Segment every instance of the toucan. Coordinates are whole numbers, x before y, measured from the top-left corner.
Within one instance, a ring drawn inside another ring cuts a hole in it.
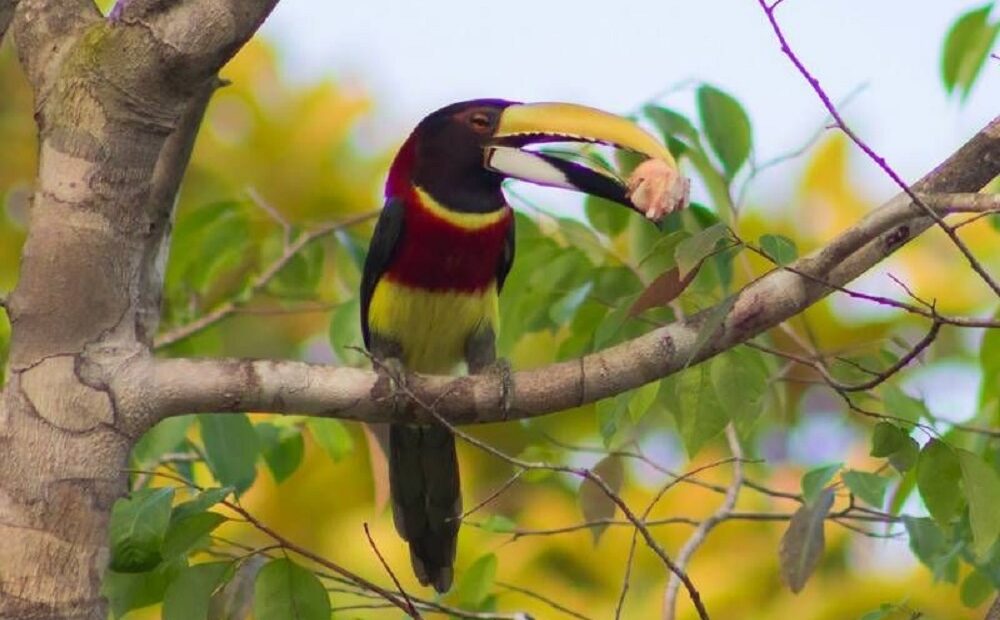
[[[390,167],[385,187],[385,201],[371,240],[360,285],[361,323],[364,342],[379,371],[389,376],[397,389],[405,372],[452,374],[464,363],[470,374],[499,369],[509,387],[509,366],[497,359],[498,298],[515,257],[514,217],[501,186],[506,178],[575,190],[607,199],[648,214],[634,203],[630,186],[614,173],[525,148],[539,143],[564,142],[600,143],[622,148],[677,168],[668,150],[639,126],[619,116],[588,107],[564,103],[519,103],[498,99],[479,99],[451,104],[424,117],[401,146]],[[394,525],[408,543],[413,570],[420,583],[445,593],[451,586],[462,504],[454,435],[445,426],[390,424],[388,448],[390,492]]]

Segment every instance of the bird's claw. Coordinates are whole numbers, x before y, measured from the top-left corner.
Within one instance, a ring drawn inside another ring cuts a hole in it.
[[[514,393],[514,384],[512,367],[509,361],[505,358],[498,358],[492,364],[489,372],[498,375],[500,382],[500,401],[502,416],[503,420],[507,420],[513,407]]]
[[[409,386],[406,370],[401,360],[395,357],[391,357],[381,361],[378,365],[377,372],[388,378],[390,387],[389,398],[391,399],[394,413],[401,414],[405,409],[408,399]]]

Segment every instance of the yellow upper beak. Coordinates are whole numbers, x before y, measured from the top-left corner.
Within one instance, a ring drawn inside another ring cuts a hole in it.
[[[516,104],[508,107],[503,111],[494,137],[502,142],[504,138],[524,137],[529,139],[534,136],[544,139],[538,141],[582,141],[602,143],[633,151],[646,156],[664,161],[676,169],[676,162],[667,148],[639,126],[624,118],[595,108],[575,104],[553,103]]]

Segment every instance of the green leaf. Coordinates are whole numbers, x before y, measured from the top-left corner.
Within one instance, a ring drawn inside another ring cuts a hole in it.
[[[1000,329],[987,329],[984,334],[979,356],[982,377],[1000,377]],[[990,405],[996,407],[1000,400],[1000,381],[984,381],[981,390],[980,409],[988,410]]]
[[[184,440],[190,426],[194,421],[194,416],[187,415],[171,417],[164,419],[141,437],[133,449],[132,455],[136,463],[140,466],[153,465],[163,454],[175,451]]]
[[[973,570],[962,582],[960,590],[960,596],[963,605],[970,608],[974,608],[984,603],[994,592],[995,588],[988,575],[980,570]]]
[[[496,514],[491,515],[480,524],[481,529],[492,532],[499,533],[507,533],[515,531],[518,528],[516,522],[506,516]]]
[[[588,220],[595,229],[611,237],[616,236],[624,231],[628,225],[631,214],[626,208],[619,204],[596,196],[588,195],[584,202],[584,210]]]
[[[643,108],[644,115],[666,136],[684,137],[690,146],[698,146],[700,142],[699,132],[687,117],[671,109],[654,105],[648,105]]]
[[[834,498],[834,490],[827,488],[819,494],[815,502],[803,504],[794,514],[781,541],[779,552],[782,577],[793,593],[800,592],[820,561],[825,548],[824,521],[833,504]]]
[[[855,470],[847,470],[842,475],[843,481],[854,495],[875,508],[881,508],[884,502],[886,492],[889,482],[888,478],[872,473]]]
[[[598,401],[595,406],[598,428],[605,446],[609,447],[618,432],[628,420],[627,416],[630,398],[626,393]]]
[[[736,300],[736,295],[730,295],[709,309],[701,313],[704,317],[695,340],[688,363],[696,357],[701,351],[704,346],[718,333]]]
[[[718,356],[710,362],[712,382],[720,405],[728,412],[740,436],[747,437],[758,418],[763,411],[765,398],[768,388],[769,374],[765,363],[760,353],[748,347],[738,347]]]
[[[979,558],[983,558],[994,544],[1000,534],[1000,478],[995,470],[979,456],[966,450],[956,449],[957,456],[961,467],[963,484],[969,507],[969,514],[973,537],[973,550]]]
[[[890,617],[890,616],[898,607],[895,605],[884,603],[879,606],[878,609],[870,611],[861,616],[859,620],[883,620]]]
[[[782,266],[787,265],[795,261],[798,256],[797,248],[795,242],[785,236],[772,234],[765,234],[760,237],[759,242],[759,246],[767,256],[777,264]]]
[[[709,85],[703,85],[698,90],[696,95],[699,117],[709,144],[721,162],[726,174],[726,178],[730,180],[748,159],[751,148],[752,138],[749,118],[738,101],[726,93]]]
[[[823,491],[837,473],[843,467],[843,463],[838,462],[809,470],[803,476],[801,480],[801,486],[804,499],[807,504],[812,504],[820,497]]]
[[[222,523],[228,519],[224,516],[214,512],[200,512],[176,520],[172,520],[164,538],[162,546],[162,558],[169,559],[184,556],[207,540],[207,536]]]
[[[920,452],[916,470],[918,490],[931,516],[943,526],[948,525],[959,510],[963,503],[962,493],[959,485],[962,474],[958,458],[953,449],[946,444],[936,439],[931,439]]]
[[[116,500],[112,510],[110,528],[111,559],[110,568],[115,571],[127,573],[148,571],[161,562],[161,547],[169,522],[174,489],[170,487],[163,488],[138,490],[127,497]]]
[[[950,94],[957,90],[961,91],[962,100],[967,97],[986,60],[1000,29],[1000,23],[991,24],[987,21],[993,5],[992,2],[964,14],[956,20],[946,36],[942,53],[941,66],[942,77],[946,90]]]
[[[130,611],[151,605],[162,600],[168,585],[186,565],[176,563],[160,564],[151,571],[132,573],[125,573],[109,570],[105,572],[101,588],[101,595],[108,599],[112,614],[116,618],[120,619]]]
[[[629,418],[634,424],[642,419],[649,410],[655,404],[660,388],[660,384],[657,380],[646,384],[632,391],[628,392],[628,408]]]
[[[895,469],[901,473],[908,471],[917,464],[919,449],[919,445],[912,437],[907,437],[906,442],[902,448],[891,454],[888,458],[889,462]]]
[[[211,595],[218,589],[231,574],[233,563],[229,561],[221,561],[194,565],[186,568],[171,582],[164,595],[162,615],[163,620],[207,620]]]
[[[352,348],[361,346],[362,342],[360,326],[360,301],[357,296],[350,300],[338,305],[331,314],[329,330],[329,341],[338,359],[346,365],[357,365],[365,360],[364,356]]]
[[[245,414],[203,414],[198,416],[208,466],[217,480],[225,486],[232,486],[238,494],[248,490],[256,476],[256,461],[258,454],[258,438],[251,422]]]
[[[534,445],[529,445],[517,455],[517,459],[532,463],[551,463],[556,462],[558,455],[551,449],[546,446]],[[546,480],[552,476],[553,472],[548,469],[534,469],[527,471],[522,477],[523,481],[533,483],[540,482]]]
[[[601,488],[597,483],[584,479],[580,487],[579,502],[585,521],[590,522],[612,519],[616,513],[618,506]],[[613,492],[617,493],[621,488],[624,476],[624,471],[621,459],[609,455],[593,466],[592,471],[604,481]],[[599,524],[590,528],[594,545],[598,543],[602,533],[606,530],[608,524]]]
[[[192,290],[203,292],[219,272],[245,259],[246,249],[250,241],[249,223],[243,202],[227,201],[203,206],[179,219],[172,235],[172,248],[167,275],[167,284],[182,283],[182,292],[185,296]]]
[[[957,580],[958,568],[957,558],[944,535],[932,519],[903,516],[902,520],[907,530],[911,550],[924,565],[931,569],[936,579],[943,579],[953,582]]]
[[[698,232],[692,236],[682,240],[675,249],[675,258],[678,269],[678,276],[683,280],[688,274],[699,266],[704,259],[714,251],[717,244],[728,236],[730,230],[725,224],[719,223]]]
[[[930,416],[927,408],[922,400],[911,397],[894,385],[890,384],[884,384],[881,390],[882,399],[887,413],[892,416],[912,422],[916,422],[923,418],[929,418]]]
[[[235,490],[231,487],[215,487],[206,489],[197,494],[193,499],[182,503],[174,507],[171,515],[171,521],[176,521],[182,519],[191,515],[201,513],[222,501]]]
[[[682,371],[676,378],[676,387],[677,402],[674,413],[677,421],[677,427],[689,456],[693,458],[709,440],[721,433],[730,419],[727,409],[721,405],[712,384],[710,366],[707,362]]]
[[[478,609],[486,600],[492,588],[497,568],[498,561],[495,554],[489,553],[478,558],[461,576],[456,593],[458,599],[463,607]]]
[[[304,449],[304,442],[300,429],[293,426],[278,426],[265,421],[254,426],[257,433],[261,453],[276,482],[281,483],[291,475],[298,467],[302,460]]]
[[[294,298],[313,297],[315,293],[323,274],[324,260],[324,249],[322,243],[318,240],[308,244],[290,258],[274,279],[268,284],[268,291],[280,296]]]
[[[271,561],[260,570],[255,581],[254,592],[254,616],[256,620],[330,620],[331,607],[328,595],[322,583],[312,572],[285,558],[279,558]]]
[[[872,444],[870,455],[876,457],[887,457],[900,450],[905,449],[909,435],[897,426],[889,422],[881,421],[876,424],[873,431]]]
[[[916,487],[916,473],[915,469],[910,469],[901,475],[900,483],[892,490],[887,511],[893,515],[898,516],[906,502],[912,495]]]
[[[327,454],[334,462],[338,462],[352,452],[354,448],[354,441],[350,433],[342,422],[335,419],[331,419],[311,417],[306,424],[314,440]]]

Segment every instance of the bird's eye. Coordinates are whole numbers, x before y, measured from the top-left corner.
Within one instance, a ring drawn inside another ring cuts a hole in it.
[[[474,128],[480,131],[488,130],[491,126],[491,120],[488,114],[481,112],[476,112],[471,115],[469,121]]]

